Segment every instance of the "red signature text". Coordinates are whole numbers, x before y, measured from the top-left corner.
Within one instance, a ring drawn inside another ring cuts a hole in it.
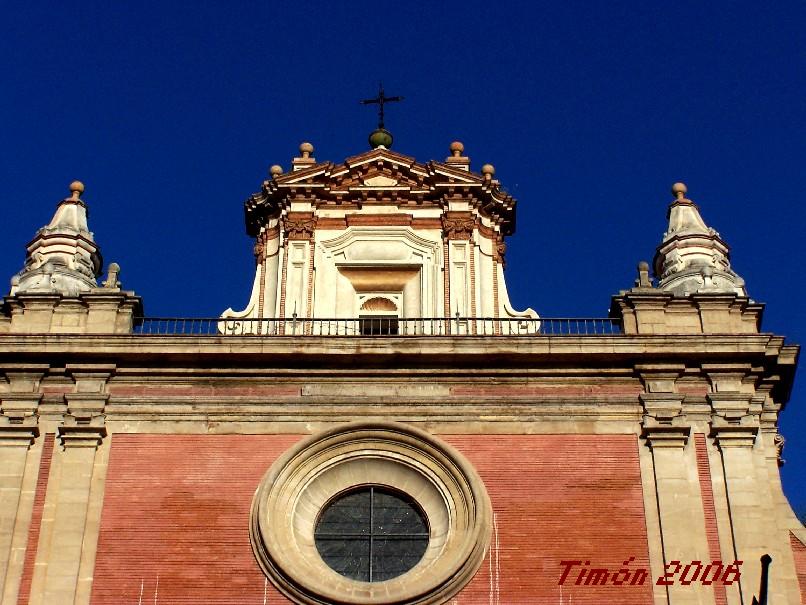
[[[619,586],[644,585],[650,578],[648,570],[644,568],[632,568],[631,564],[636,560],[634,556],[624,561],[620,569],[616,570],[600,567],[592,567],[589,560],[560,560],[563,569],[558,582],[559,586],[567,584],[592,586],[611,585]],[[661,586],[669,586],[677,584],[687,586],[696,582],[706,586],[718,583],[730,585],[738,581],[741,576],[740,567],[743,561],[735,561],[727,565],[718,560],[707,563],[695,560],[684,565],[681,561],[673,560],[665,565],[663,574],[655,580],[655,584]]]

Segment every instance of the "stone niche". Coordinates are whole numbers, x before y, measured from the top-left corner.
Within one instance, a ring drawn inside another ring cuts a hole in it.
[[[441,300],[439,282],[442,264],[440,233],[435,231],[432,239],[404,227],[352,228],[330,239],[327,232],[317,246],[315,298],[315,317],[358,317],[364,314],[394,314],[400,317],[431,317],[439,315]]]

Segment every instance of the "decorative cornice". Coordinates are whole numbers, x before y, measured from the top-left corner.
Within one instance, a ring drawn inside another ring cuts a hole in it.
[[[247,233],[255,237],[270,217],[277,217],[289,209],[291,202],[301,196],[311,199],[314,206],[324,205],[351,208],[376,203],[415,204],[419,207],[445,208],[445,195],[450,197],[457,196],[468,202],[474,209],[497,225],[503,235],[514,233],[515,215],[515,200],[500,188],[500,183],[488,174],[473,173],[455,162],[446,163],[432,161],[425,164],[418,163],[412,158],[387,149],[378,148],[348,159],[342,164],[321,163],[303,167],[295,165],[295,170],[284,174],[276,171],[263,184],[261,191],[249,197],[245,203]]]

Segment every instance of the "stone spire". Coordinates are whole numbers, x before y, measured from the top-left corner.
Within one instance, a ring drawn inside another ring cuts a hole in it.
[[[674,198],[669,207],[668,214],[669,226],[654,258],[654,272],[659,281],[658,288],[683,296],[695,293],[734,293],[746,297],[745,282],[730,267],[728,246],[716,231],[705,224],[696,205],[685,197],[687,189],[684,183],[676,183],[671,187]]]
[[[50,223],[38,230],[35,237],[27,246],[27,255],[24,267],[20,273],[12,279],[11,295],[26,293],[57,293],[67,296],[76,296],[97,287],[96,279],[101,273],[102,260],[99,250],[87,225],[87,207],[80,198],[85,186],[77,180],[70,184],[71,196],[60,202]]]

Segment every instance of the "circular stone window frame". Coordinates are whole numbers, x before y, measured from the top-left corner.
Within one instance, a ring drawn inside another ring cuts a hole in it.
[[[489,496],[475,469],[457,450],[421,429],[395,422],[356,422],[331,428],[302,440],[277,460],[264,476],[255,493],[251,511],[250,540],[259,565],[277,589],[295,603],[309,605],[340,603],[351,605],[435,605],[447,602],[471,580],[482,563],[490,543],[492,512]],[[347,578],[329,567],[321,557],[315,545],[314,532],[321,510],[336,496],[351,489],[372,484],[402,492],[414,500],[426,516],[429,529],[429,543],[420,561],[401,576],[379,582],[366,582]]]

